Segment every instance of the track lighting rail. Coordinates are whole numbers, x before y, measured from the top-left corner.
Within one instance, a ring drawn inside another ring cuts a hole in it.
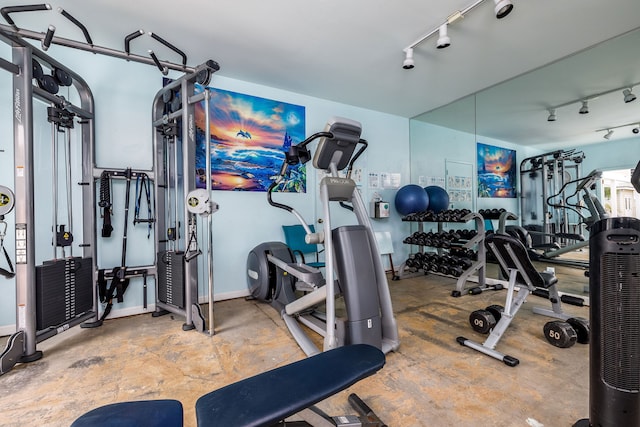
[[[474,3],[460,10],[455,11],[447,17],[445,21],[420,37],[403,49],[405,56],[403,64],[403,69],[410,69],[414,68],[413,49],[433,35],[438,33],[439,37],[436,46],[440,49],[450,46],[450,39],[447,35],[447,26],[462,18],[468,13],[486,0],[476,0]],[[495,4],[495,11],[496,18],[500,19],[508,15],[513,10],[513,3],[509,0],[493,0]]]
[[[635,96],[632,92],[633,87],[640,85],[640,81],[632,84],[623,86],[613,89],[601,92],[583,97],[554,106],[548,107],[548,110],[554,110],[568,106],[573,104],[580,103],[588,102],[596,99],[602,96],[610,94],[615,92],[622,91],[625,96],[625,102],[630,102],[635,100]]]

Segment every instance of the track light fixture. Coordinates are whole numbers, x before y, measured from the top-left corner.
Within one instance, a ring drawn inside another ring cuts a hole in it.
[[[609,94],[622,91],[624,98],[623,97],[625,103],[630,103],[636,99],[636,95],[632,93],[633,87],[639,85],[640,85],[640,81],[631,85],[625,86],[591,95],[557,105],[548,107],[547,110],[550,114],[548,118],[548,121],[555,121],[555,111],[560,108],[581,102],[582,106],[579,110],[579,114],[588,114],[589,112],[588,102]],[[553,110],[554,114],[551,114]],[[553,120],[551,118],[553,115]]]
[[[628,103],[633,101],[636,100],[636,95],[632,93],[632,88],[628,88],[623,90],[624,100],[625,103]]]
[[[404,50],[405,54],[405,59],[403,63],[403,69],[410,69],[414,68],[413,49],[414,48],[407,48]]]
[[[549,114],[549,117],[548,115],[547,121],[551,122],[556,121],[557,117],[556,116],[556,109],[550,109],[548,110]]]
[[[582,106],[579,110],[579,114],[588,114],[589,112],[588,104],[588,100],[583,100],[582,102]]]
[[[439,31],[439,37],[437,41],[436,46],[438,49],[443,49],[450,46],[451,43],[450,38],[447,34],[447,28],[448,24],[445,23],[440,26]]]
[[[507,0],[494,0],[495,6],[495,12],[496,18],[501,19],[505,17],[512,11],[513,7],[513,5],[511,1]]]
[[[604,136],[603,137],[608,140],[610,139],[613,134],[615,129],[624,128],[632,126],[634,127],[631,130],[633,134],[637,134],[636,135],[640,133],[640,123],[635,122],[633,123],[627,123],[622,125],[614,126],[613,126],[606,128],[596,130],[596,132],[606,132]]]
[[[413,69],[415,65],[413,59],[413,49],[418,45],[433,35],[438,33],[438,39],[435,46],[439,49],[447,48],[451,43],[450,38],[447,34],[447,27],[454,22],[463,17],[469,12],[486,0],[475,0],[472,4],[463,9],[455,11],[447,17],[445,21],[432,30],[428,32],[409,45],[404,49],[405,57],[403,64],[403,69]],[[494,10],[496,18],[501,19],[508,15],[513,9],[513,4],[511,0],[494,0],[495,8]]]

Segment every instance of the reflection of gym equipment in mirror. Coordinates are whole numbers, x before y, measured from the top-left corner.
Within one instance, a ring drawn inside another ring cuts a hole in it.
[[[607,216],[602,205],[594,193],[596,182],[600,177],[600,171],[594,171],[582,177],[581,166],[584,156],[582,152],[559,150],[523,159],[520,166],[522,229],[515,227],[508,228],[525,242],[530,238],[531,254],[534,258],[583,268],[587,267],[587,261],[571,260],[557,257],[587,247],[588,243],[583,234],[593,223]]]
[[[396,350],[400,344],[386,276],[368,214],[360,193],[350,175],[354,163],[367,147],[367,141],[360,139],[361,123],[342,118],[332,118],[322,132],[316,133],[297,145],[291,147],[275,180],[268,189],[268,201],[272,206],[283,209],[294,215],[307,232],[307,242],[324,244],[325,252],[325,278],[319,269],[297,262],[289,248],[283,242],[269,242],[258,245],[249,254],[247,261],[248,285],[253,297],[272,304],[281,314],[292,335],[308,356],[321,352],[303,329],[302,324],[324,338],[324,350],[345,345],[363,343],[372,345],[386,352]],[[320,181],[320,196],[324,221],[322,231],[312,233],[303,217],[292,207],[272,200],[272,192],[286,177],[288,166],[307,162],[311,157],[307,145],[319,138],[312,166],[329,174]],[[349,208],[356,216],[357,224],[331,228],[330,202],[351,202]],[[336,318],[336,298],[342,294],[347,318]],[[347,168],[346,178],[340,177],[338,172]],[[325,305],[325,312],[318,311],[321,305]]]

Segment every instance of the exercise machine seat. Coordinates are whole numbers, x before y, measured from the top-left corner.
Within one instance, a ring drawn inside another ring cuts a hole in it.
[[[538,272],[528,256],[528,252],[520,240],[510,235],[494,233],[495,234],[488,234],[485,239],[485,244],[490,251],[500,260],[499,264],[505,277],[509,277],[509,272],[505,271],[505,267],[509,269],[518,270],[517,283],[526,286],[536,288],[543,288],[547,289],[558,282],[557,277],[552,273],[542,272]]]
[[[306,235],[306,231],[302,225],[297,224],[295,225],[283,225],[282,227],[285,237],[285,241],[287,245],[295,255],[299,255],[301,259],[302,263],[314,268],[324,268],[326,263],[318,261],[318,245],[307,243],[305,239]],[[306,262],[305,254],[315,254],[316,261],[312,262]],[[312,233],[315,233],[315,227],[310,223],[309,227]]]
[[[375,347],[365,344],[357,344],[333,349],[290,364],[257,375],[222,388],[200,397],[196,403],[197,427],[224,426],[271,426],[309,407],[373,374],[382,368],[385,362],[384,353]]]
[[[74,421],[71,427],[177,427],[183,426],[183,406],[178,400],[166,399],[164,400],[158,400],[136,401],[116,403],[107,405],[91,410]]]

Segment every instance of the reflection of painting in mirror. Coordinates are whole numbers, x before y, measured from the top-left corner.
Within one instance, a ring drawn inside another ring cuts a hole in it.
[[[516,179],[515,169],[516,151],[512,150],[484,144],[477,143],[478,197],[516,198],[516,192],[515,185]]]

